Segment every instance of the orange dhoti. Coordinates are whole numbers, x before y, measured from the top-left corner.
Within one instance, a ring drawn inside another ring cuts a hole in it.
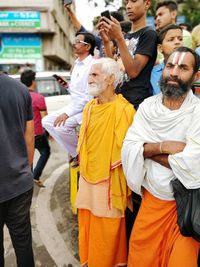
[[[79,209],[78,213],[79,233],[79,248],[80,262],[81,266],[98,267],[105,267],[126,266],[127,262],[127,250],[126,246],[125,223],[125,218],[106,218],[94,216],[89,210]]]
[[[129,246],[128,267],[197,267],[197,261],[200,243],[189,237],[185,237],[180,234],[179,226],[177,224],[177,214],[175,201],[160,200],[145,190],[141,206],[132,231]]]

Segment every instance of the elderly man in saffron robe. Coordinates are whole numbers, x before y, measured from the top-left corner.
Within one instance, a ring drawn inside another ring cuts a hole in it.
[[[127,266],[127,261],[126,233],[125,224],[125,210],[130,202],[131,193],[127,186],[121,163],[121,151],[123,140],[127,130],[132,122],[135,111],[132,105],[121,95],[116,95],[115,90],[116,86],[121,80],[121,72],[119,66],[113,59],[107,58],[102,58],[95,61],[90,70],[88,84],[88,93],[96,97],[86,105],[84,110],[78,145],[78,149],[80,161],[80,170],[79,189],[77,194],[76,205],[78,209],[79,233],[79,246],[80,262],[81,266],[96,267],[102,267]]]

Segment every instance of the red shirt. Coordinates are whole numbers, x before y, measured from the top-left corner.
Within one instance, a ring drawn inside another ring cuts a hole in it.
[[[42,119],[40,112],[41,111],[47,111],[45,100],[44,96],[34,91],[29,91],[32,99],[32,105],[34,116],[34,127],[35,135],[43,135],[44,133],[44,129],[43,129],[41,121]]]

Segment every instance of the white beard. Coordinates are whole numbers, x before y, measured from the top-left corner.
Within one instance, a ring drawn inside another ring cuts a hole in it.
[[[95,97],[99,96],[105,89],[103,88],[101,84],[88,84],[88,94]]]

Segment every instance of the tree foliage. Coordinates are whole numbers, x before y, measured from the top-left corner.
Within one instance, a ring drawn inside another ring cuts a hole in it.
[[[193,27],[200,23],[200,4],[199,0],[185,0],[184,2],[183,0],[182,10],[180,10],[179,14],[181,15],[185,15],[186,17],[186,22],[190,24]]]

